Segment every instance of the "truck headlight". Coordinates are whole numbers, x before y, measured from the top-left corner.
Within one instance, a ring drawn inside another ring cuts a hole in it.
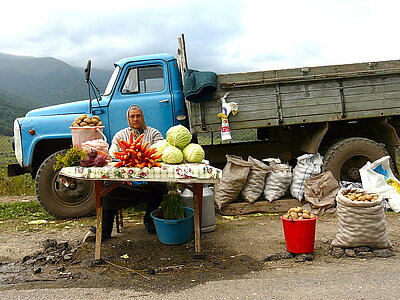
[[[14,135],[14,140],[13,138],[14,146],[14,150],[17,161],[22,168],[23,164],[22,145],[21,134],[21,130],[20,125],[18,119],[15,119],[14,124],[14,129],[13,127]]]

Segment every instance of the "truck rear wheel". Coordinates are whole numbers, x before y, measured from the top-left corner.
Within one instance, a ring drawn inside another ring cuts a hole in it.
[[[389,155],[384,147],[372,140],[365,138],[347,138],[338,142],[329,148],[324,155],[323,171],[331,171],[334,177],[339,181],[361,182],[359,171],[359,169],[365,165],[367,161],[372,162],[382,157]]]
[[[94,197],[94,184],[89,181],[77,180],[67,187],[60,183],[57,179],[59,171],[53,171],[53,165],[56,160],[56,156],[59,154],[64,154],[67,150],[61,150],[51,155],[42,163],[37,172],[36,179],[36,194],[40,203],[48,212],[57,217],[64,218],[69,218],[86,216],[92,214],[94,211],[95,206]]]

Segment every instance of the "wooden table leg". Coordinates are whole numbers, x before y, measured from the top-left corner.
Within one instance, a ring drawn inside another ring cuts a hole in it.
[[[96,233],[95,254],[95,260],[100,260],[101,258],[101,254],[102,232],[102,226],[103,208],[102,197],[101,193],[103,189],[103,181],[95,181],[95,197],[96,217],[97,221],[96,226]]]
[[[202,213],[203,191],[203,184],[201,183],[195,183],[193,184],[194,204],[194,220],[195,242],[195,253],[200,255],[201,251],[201,221]]]

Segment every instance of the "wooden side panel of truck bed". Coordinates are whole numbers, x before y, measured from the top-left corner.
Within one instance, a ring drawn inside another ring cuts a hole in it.
[[[218,90],[214,94],[214,99],[201,104],[188,102],[192,128],[195,133],[220,131],[221,120],[216,116],[221,110],[221,103],[220,99],[225,93],[230,92],[225,101],[238,103],[239,111],[235,116],[230,115],[229,122],[232,130],[277,126],[347,120],[387,116],[400,115],[400,60],[369,63],[364,63],[308,68],[302,68],[257,72],[218,75]]]

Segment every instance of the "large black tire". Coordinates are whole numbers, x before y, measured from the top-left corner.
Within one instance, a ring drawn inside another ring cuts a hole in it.
[[[65,154],[65,150],[61,150],[51,155],[42,163],[37,172],[36,179],[36,194],[39,201],[46,210],[53,215],[60,218],[71,218],[92,215],[95,209],[94,192],[94,184],[90,181],[77,180],[67,187],[59,182],[57,178],[59,171],[54,171],[53,166],[56,160],[56,156],[59,154]]]
[[[324,155],[323,171],[331,171],[334,177],[339,181],[361,182],[359,171],[359,169],[365,165],[368,161],[372,162],[382,157],[389,155],[384,147],[372,140],[365,138],[347,138],[338,142],[329,148]]]

